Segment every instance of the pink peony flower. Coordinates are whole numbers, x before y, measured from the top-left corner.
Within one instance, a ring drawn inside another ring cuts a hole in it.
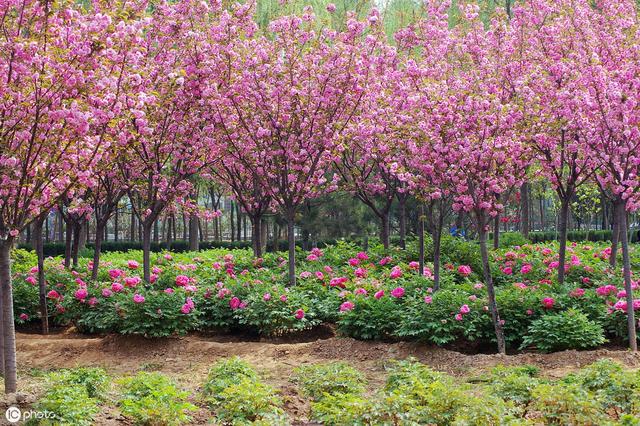
[[[525,275],[531,272],[532,270],[532,265],[530,264],[524,264],[521,268],[520,273],[521,271],[521,274]]]
[[[111,297],[113,291],[108,288],[103,288],[101,292],[102,296],[105,297]]]
[[[134,270],[139,268],[139,264],[137,261],[133,260],[129,260],[127,263],[128,268]]]
[[[184,275],[177,275],[175,279],[175,284],[178,286],[186,286],[190,281],[189,277]]]
[[[318,260],[318,256],[312,253],[307,256],[307,260],[310,261],[316,261]]]
[[[531,309],[527,309],[526,312],[527,315],[533,315],[533,311]]]
[[[355,306],[352,302],[348,301],[346,301],[341,304],[339,310],[341,311],[339,312],[351,311]]]
[[[485,286],[481,283],[477,283],[473,285],[474,289],[479,290],[483,288]]]
[[[74,294],[75,298],[81,301],[84,301],[88,295],[87,289],[81,288],[77,290],[76,290]]]
[[[141,282],[141,278],[136,276],[132,277],[126,277],[124,281],[125,285],[126,286],[131,288],[135,287]]]
[[[366,252],[360,252],[355,256],[360,260],[368,260],[369,258],[369,257]]]
[[[379,261],[379,265],[382,266],[383,266],[389,263],[392,259],[391,257],[387,256],[385,257],[384,257]]]
[[[158,275],[156,274],[151,274],[149,280],[151,284],[152,282],[152,284],[156,282],[158,278]]]
[[[115,282],[117,283],[112,283],[111,287],[112,291],[116,292],[117,293],[122,291],[124,287],[122,284]]]
[[[390,274],[390,278],[395,279],[396,279],[402,276],[402,269],[398,266],[394,266],[391,270]]]
[[[425,296],[424,298],[424,302],[427,304],[431,304],[433,300],[432,297],[433,296]]]
[[[513,272],[513,271],[511,267],[506,267],[502,269],[502,272],[507,275],[511,275]]]
[[[305,279],[311,277],[313,274],[309,271],[304,271],[300,273],[300,277],[301,279]]]
[[[455,316],[455,320],[458,321],[462,321],[463,319],[463,317],[461,313],[457,313]]]
[[[585,290],[581,288],[577,288],[573,290],[568,294],[572,297],[577,298],[584,296],[585,292]]]
[[[22,321],[27,321],[29,318],[29,316],[25,313],[21,313],[19,317]]]
[[[335,4],[331,3],[328,3],[326,7],[327,12],[332,13],[334,13],[336,10],[336,8]]]
[[[181,308],[181,312],[184,314],[189,314],[191,312],[192,308],[191,306],[185,303],[186,304],[183,304]]]
[[[27,284],[35,285],[37,282],[36,278],[33,276],[28,276],[25,280]]]
[[[303,319],[305,315],[305,313],[303,309],[297,309],[295,313],[295,318],[299,320]]]
[[[366,295],[369,293],[363,288],[357,288],[354,292],[355,295]]]
[[[135,293],[133,297],[133,301],[137,304],[141,304],[145,302],[145,298],[141,294]]]
[[[280,300],[283,302],[286,302],[288,298],[287,297],[287,296],[283,294],[283,295],[280,296]]]
[[[384,290],[380,290],[378,291],[374,294],[375,299],[376,298],[377,299],[381,299],[384,295],[385,294]]]
[[[363,268],[360,267],[355,270],[355,276],[359,278],[365,278],[367,275],[367,270]]]
[[[551,309],[554,307],[555,301],[553,298],[547,297],[541,300],[542,306],[546,309]]]
[[[271,298],[271,294],[269,293],[265,293],[263,296],[263,300],[265,301],[269,301]]]
[[[415,261],[410,261],[408,265],[410,269],[414,270],[418,270],[419,268],[419,262]]]
[[[470,312],[470,309],[468,305],[465,304],[460,307],[459,312],[462,314],[466,314]]]
[[[229,302],[229,305],[232,310],[235,310],[239,308],[241,303],[240,299],[234,296],[234,297],[231,298]]]
[[[52,299],[58,299],[60,298],[60,294],[55,290],[50,290],[47,294],[47,298]]]
[[[316,271],[315,274],[316,278],[320,280],[323,280],[324,279],[324,275],[323,272],[319,271]]]
[[[404,288],[400,287],[395,287],[391,292],[391,296],[395,298],[401,298],[405,293],[405,292]]]
[[[469,276],[472,272],[471,267],[467,265],[460,265],[458,268],[458,273],[463,276]]]
[[[356,258],[352,258],[348,260],[348,264],[351,266],[358,266],[360,262],[360,260]]]
[[[91,297],[88,302],[88,303],[90,306],[94,306],[98,303],[98,299],[95,297]]]
[[[114,280],[124,275],[124,271],[123,271],[119,269],[112,269],[108,271],[108,272],[111,279]]]
[[[475,301],[477,300],[477,296],[475,295],[471,295],[467,298],[471,301]]]
[[[164,291],[164,293],[169,294],[173,294],[175,292],[173,288],[165,288]]]

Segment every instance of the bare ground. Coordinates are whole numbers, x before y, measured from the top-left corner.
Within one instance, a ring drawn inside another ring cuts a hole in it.
[[[48,336],[20,333],[17,337],[18,364],[20,369],[20,404],[28,404],[34,401],[40,391],[41,381],[32,378],[33,369],[42,370],[81,366],[99,366],[116,376],[129,374],[142,370],[154,370],[170,375],[184,388],[192,392],[194,401],[210,366],[219,359],[237,355],[249,362],[261,373],[265,381],[279,389],[285,402],[285,409],[296,424],[306,424],[309,405],[289,380],[294,367],[306,364],[341,360],[348,362],[365,374],[372,388],[378,388],[385,380],[384,367],[386,361],[414,357],[433,368],[462,378],[476,375],[498,364],[511,365],[528,364],[538,366],[545,376],[559,377],[602,358],[612,358],[631,368],[640,367],[640,355],[623,350],[601,349],[590,351],[567,351],[550,354],[522,353],[514,355],[480,354],[470,355],[417,343],[400,342],[396,343],[366,342],[332,336],[328,333],[312,341],[299,342],[274,339],[250,340],[227,336],[203,336],[197,335],[160,339],[147,339],[136,336],[109,335],[101,337],[77,335],[71,329]],[[96,424],[127,424],[126,420],[114,409],[106,408]],[[194,425],[211,423],[209,412],[203,408],[194,418]],[[0,401],[0,409],[15,403],[15,396],[9,396]]]

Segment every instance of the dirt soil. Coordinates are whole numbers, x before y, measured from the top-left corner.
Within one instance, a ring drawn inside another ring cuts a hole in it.
[[[162,372],[171,376],[193,394],[194,401],[210,366],[219,359],[237,355],[250,363],[261,373],[264,380],[279,389],[285,403],[285,409],[296,424],[308,424],[309,405],[289,379],[294,368],[304,364],[344,360],[365,373],[372,389],[379,388],[385,379],[384,366],[386,361],[414,357],[433,368],[462,378],[474,376],[498,364],[511,365],[529,364],[540,367],[542,374],[551,377],[560,377],[602,358],[612,358],[631,368],[640,366],[640,356],[621,349],[601,349],[590,351],[567,351],[550,354],[522,353],[514,355],[480,354],[471,355],[417,343],[400,342],[396,343],[367,342],[333,336],[329,333],[317,336],[311,341],[296,341],[277,339],[244,339],[239,337],[190,335],[185,337],[151,339],[135,336],[110,335],[101,337],[77,335],[70,329],[46,336],[17,333],[17,351],[22,393],[18,396],[27,403],[34,399],[39,387],[31,376],[34,371],[81,366],[99,366],[116,376],[129,374],[142,370]],[[127,424],[126,420],[113,409],[105,409],[96,424]],[[203,409],[194,416],[194,424],[211,424],[210,413]],[[9,395],[0,404],[7,406],[16,401]]]

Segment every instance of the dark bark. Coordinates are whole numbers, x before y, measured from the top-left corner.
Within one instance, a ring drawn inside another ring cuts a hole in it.
[[[566,255],[567,239],[567,234],[568,216],[570,204],[570,197],[565,197],[561,202],[560,212],[558,226],[559,252],[558,281],[560,284],[564,284],[565,274]]]
[[[487,234],[484,225],[483,226],[484,221],[482,218],[478,218],[478,232],[480,249],[483,267],[483,274],[488,295],[489,307],[496,336],[498,352],[505,355],[506,351],[503,329],[500,318],[490,269],[487,245]]]
[[[92,272],[92,279],[95,280],[97,279],[99,267],[101,252],[101,248],[106,227],[107,224],[106,221],[96,221],[96,238],[94,244],[94,250]]]
[[[613,210],[614,212],[612,224],[613,229],[612,229],[611,252],[609,258],[609,263],[612,268],[616,267],[618,247],[618,243],[620,238],[620,226],[619,221],[620,209],[624,210],[624,205],[617,200],[613,202]]]
[[[143,225],[142,241],[143,255],[143,273],[145,282],[149,283],[151,274],[150,257],[151,235],[152,229],[152,225],[153,221],[145,221]]]
[[[153,241],[154,243],[158,243],[160,238],[160,235],[159,222],[156,220],[153,225]]]
[[[623,204],[620,205],[623,207],[618,209],[618,213],[617,220],[619,224],[620,234],[620,242],[622,247],[623,257],[623,272],[626,296],[627,308],[628,338],[629,336],[629,347],[632,352],[637,352],[637,347],[636,326],[634,309],[633,305],[634,299],[633,294],[631,274],[631,269],[629,253],[629,244],[627,230],[628,232],[627,214]]]
[[[0,288],[2,291],[2,323],[4,366],[4,371],[5,393],[15,393],[17,389],[17,376],[16,353],[15,331],[11,277],[11,268],[10,253],[12,244],[11,240],[0,241]]]
[[[529,184],[526,182],[522,184],[520,193],[521,207],[521,220],[520,218],[521,226],[521,231],[524,237],[527,238],[529,237],[530,228],[529,211]]]
[[[189,221],[189,251],[199,251],[199,219],[197,215],[191,215]]]
[[[250,219],[252,226],[252,247],[255,257],[258,258],[262,256],[263,243],[262,219],[261,215],[259,216],[251,216]]]
[[[65,239],[65,254],[64,265],[68,270],[71,266],[72,247],[73,231],[73,227],[69,220],[66,222]]]
[[[432,231],[433,245],[433,259],[434,269],[433,273],[434,277],[434,291],[437,291],[440,287],[440,275],[441,253],[441,244],[442,224],[439,226],[434,226]]]
[[[46,284],[44,272],[44,247],[42,233],[43,224],[46,219],[46,216],[39,216],[34,222],[33,226],[34,248],[37,255],[38,278],[39,298],[39,303],[41,322],[41,332],[45,335],[49,333],[48,315],[46,293]]]
[[[288,259],[289,281],[289,285],[293,287],[296,283],[295,266],[295,241],[294,228],[295,210],[291,209],[291,210],[287,212],[287,227],[288,249]]]
[[[81,234],[81,229],[82,227],[80,221],[74,221],[73,228],[73,234],[72,257],[72,265],[75,270],[78,265],[78,255],[80,246]]]
[[[386,211],[381,213],[379,217],[380,221],[380,238],[382,243],[385,250],[388,250],[390,245],[390,240],[389,236],[390,232],[389,216],[389,212]]]
[[[407,225],[406,205],[407,197],[403,194],[398,195],[399,209],[399,240],[400,238],[399,244],[402,249],[406,249],[406,233]]]
[[[493,225],[493,248],[498,250],[499,246],[500,224],[500,215],[496,214]]]
[[[424,238],[424,234],[425,230],[424,223],[425,218],[424,217],[424,206],[421,202],[420,206],[420,210],[418,220],[418,228],[419,250],[419,270],[421,274],[424,274],[425,268],[425,261]]]

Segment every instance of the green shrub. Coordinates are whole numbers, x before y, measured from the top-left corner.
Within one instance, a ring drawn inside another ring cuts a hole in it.
[[[618,416],[625,414],[629,414],[640,415],[640,371],[625,371],[621,365],[610,359],[602,359],[582,369],[577,373],[567,376],[564,380],[565,383],[573,383],[594,394],[596,399],[606,411],[614,410]]]
[[[54,413],[55,417],[51,419],[40,419],[27,424],[50,425],[66,425],[79,426],[92,425],[94,416],[99,412],[97,401],[95,398],[91,398],[87,393],[87,388],[80,384],[73,384],[58,382],[54,382],[48,386],[43,396],[34,406],[35,411]]]
[[[217,419],[225,423],[234,424],[246,424],[257,420],[278,419],[282,419],[284,412],[280,407],[282,404],[281,400],[277,397],[273,388],[261,382],[244,377],[239,380],[238,382],[227,387],[217,396],[217,402],[214,406]]]
[[[576,385],[558,384],[540,384],[532,390],[532,402],[530,409],[540,414],[540,418],[544,420],[544,424],[561,425],[582,425],[586,426],[591,425],[595,426],[606,423],[607,417],[601,409],[600,405],[594,400],[593,395]]]
[[[363,392],[366,382],[362,375],[359,371],[345,363],[341,362],[333,362],[331,363],[310,365],[298,367],[294,372],[294,381],[300,385],[305,395],[317,401],[327,394],[333,395],[340,394],[347,394],[358,395]]]
[[[83,386],[86,390],[88,396],[100,400],[105,399],[110,386],[110,379],[103,368],[88,368],[80,367],[82,368],[67,369],[49,374],[49,381],[58,384],[64,385]]]
[[[215,363],[209,371],[208,376],[202,390],[203,394],[208,398],[217,398],[222,391],[243,379],[247,379],[254,382],[259,380],[258,376],[254,369],[246,362],[237,357],[221,360]]]
[[[186,422],[190,419],[188,412],[195,411],[197,407],[187,401],[188,392],[179,390],[173,381],[159,373],[141,372],[134,376],[122,379],[119,382],[122,387],[122,395],[118,402],[123,414],[128,417],[132,418],[136,425],[178,425]]]
[[[583,349],[596,347],[606,342],[604,335],[604,331],[602,326],[588,319],[585,314],[577,310],[569,310],[554,314],[548,314],[532,322],[523,340],[521,348],[523,348],[534,345],[539,351],[548,352],[569,349]]]
[[[376,415],[374,402],[367,398],[359,395],[358,394],[325,394],[323,398],[311,403],[311,415],[314,420],[328,426],[345,426],[368,425],[379,424],[379,420]]]
[[[526,407],[531,401],[531,391],[540,383],[535,377],[538,373],[537,368],[530,366],[507,367],[503,366],[499,366],[492,369],[487,386],[487,392],[508,402],[511,402],[522,407]]]

